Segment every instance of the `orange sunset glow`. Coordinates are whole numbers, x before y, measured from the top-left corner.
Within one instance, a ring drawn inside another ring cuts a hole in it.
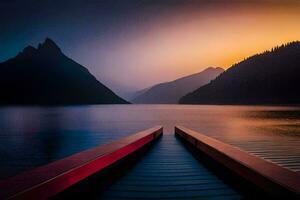
[[[116,70],[126,69],[126,74],[117,80],[122,84],[130,86],[139,83],[140,87],[142,88],[167,80],[171,80],[186,75],[198,72],[209,66],[218,66],[226,69],[233,64],[242,60],[254,54],[270,49],[275,46],[292,41],[300,39],[300,28],[299,24],[300,18],[300,8],[299,4],[234,4],[225,5],[223,4],[218,6],[211,6],[209,5],[196,7],[188,6],[174,9],[151,19],[148,23],[144,23],[140,24],[135,21],[131,24],[127,25],[126,30],[121,39],[117,38],[117,43],[113,44],[109,52],[106,52],[108,57],[105,65],[109,66],[107,70],[112,74]],[[97,63],[90,64],[96,68]],[[147,8],[152,11],[156,8]],[[95,70],[96,74],[102,72]],[[113,57],[109,56],[113,53]],[[145,20],[141,18],[138,20]]]
[[[51,12],[41,11],[46,18],[40,23],[35,17],[30,18],[35,12],[20,14],[18,21],[21,25],[8,22],[5,33],[0,43],[6,50],[0,56],[0,60],[4,61],[18,53],[21,48],[28,43],[34,46],[40,41],[47,37],[53,38],[67,55],[86,67],[101,81],[118,93],[120,91],[135,91],[149,87],[155,84],[176,79],[188,75],[199,72],[208,67],[221,67],[225,69],[249,56],[265,51],[282,44],[300,39],[300,2],[296,0],[289,0],[285,1],[277,0],[189,0],[139,1],[131,0],[130,3],[123,1],[107,3],[107,7],[98,6],[90,4],[82,5],[73,4],[76,9],[68,8],[73,11]],[[13,33],[22,33],[19,38],[13,38]],[[30,19],[26,20],[21,17],[27,15]],[[21,31],[20,27],[28,29]],[[11,19],[9,15],[4,19]]]

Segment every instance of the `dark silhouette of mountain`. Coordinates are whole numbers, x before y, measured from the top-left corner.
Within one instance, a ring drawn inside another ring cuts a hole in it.
[[[169,82],[159,84],[154,86],[149,89],[143,90],[138,92],[136,97],[131,101],[134,103],[157,104],[177,104],[180,98],[190,92],[195,90],[200,86],[208,83],[215,78],[224,71],[222,68],[215,68],[209,67],[203,71],[192,75],[188,76]]]
[[[31,46],[27,47],[15,57],[0,64],[0,104],[27,104],[46,105],[69,104],[122,104],[127,102],[116,95],[112,91],[102,84],[84,67],[64,55],[60,49],[52,40],[47,38],[44,43],[38,45],[38,49]]]
[[[185,96],[180,99],[180,103],[185,104],[300,104],[300,42],[293,42],[273,49],[260,54],[255,55],[239,63],[234,65],[210,83]]]

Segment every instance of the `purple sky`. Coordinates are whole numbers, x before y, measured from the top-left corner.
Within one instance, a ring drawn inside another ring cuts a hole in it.
[[[300,39],[300,7],[296,0],[281,1],[277,0],[254,0],[250,1],[234,0],[183,0],[143,0],[81,1],[77,0],[59,1],[14,0],[12,1],[0,1],[0,22],[1,26],[0,39],[0,62],[14,56],[26,46],[30,44],[34,46],[48,37],[56,41],[66,55],[88,68],[98,79],[116,91],[122,93],[145,88],[157,83],[171,80],[200,71],[210,66],[216,66],[227,68],[232,64],[244,58],[282,43]]]

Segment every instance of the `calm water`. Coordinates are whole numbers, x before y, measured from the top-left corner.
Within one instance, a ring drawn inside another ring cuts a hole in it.
[[[106,105],[101,106],[55,107],[50,108],[34,107],[13,107],[0,109],[0,178],[11,176],[20,172],[64,157],[72,154],[122,137],[156,125],[164,125],[164,134],[173,134],[174,125],[182,125],[239,147],[252,153],[263,157],[290,169],[300,172],[300,107],[274,107],[252,106],[206,106],[164,105]]]

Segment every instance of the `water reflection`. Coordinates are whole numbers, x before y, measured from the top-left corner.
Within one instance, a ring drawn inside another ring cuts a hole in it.
[[[296,171],[300,170],[300,109],[296,107],[274,107],[252,106],[195,106],[173,105],[107,105],[101,106],[55,107],[48,108],[36,107],[22,107],[0,108],[0,178],[13,175],[21,171],[53,161],[83,150],[102,144],[146,128],[156,125],[163,125],[165,134],[173,134],[174,125],[183,125],[242,148],[248,151],[276,162],[284,157],[294,159],[279,163]]]

